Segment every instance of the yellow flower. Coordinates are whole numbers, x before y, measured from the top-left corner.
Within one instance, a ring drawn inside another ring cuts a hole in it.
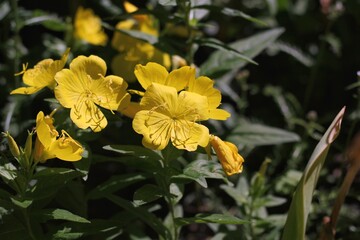
[[[156,150],[163,150],[168,144],[170,140],[177,149],[185,149],[189,151],[195,151],[198,145],[205,147],[209,141],[209,130],[204,126],[195,122],[208,119],[208,104],[206,98],[195,93],[183,91],[178,94],[176,88],[154,83],[147,88],[147,90],[141,100],[140,104],[143,109],[136,114],[133,121],[133,127],[136,132],[143,135],[142,143],[145,147]]]
[[[121,52],[113,58],[111,65],[114,74],[121,76],[129,82],[133,82],[136,81],[133,70],[137,63],[145,64],[150,61],[159,63],[169,69],[171,65],[171,59],[169,54],[162,52],[152,45],[142,40],[134,38],[119,31],[116,31],[113,36],[112,43],[112,47]],[[130,19],[120,22],[116,25],[116,29],[123,30],[134,30],[155,36],[159,35],[155,20],[151,15],[138,14],[140,15],[133,15],[133,19]],[[136,11],[137,7],[125,1],[125,9],[130,13]]]
[[[223,168],[225,172],[228,176],[239,173],[241,173],[243,169],[243,164],[244,160],[242,156],[238,153],[238,149],[237,148],[234,144],[230,142],[222,141],[219,137],[212,135],[210,135],[210,144],[214,149]]]
[[[126,92],[127,84],[122,78],[113,75],[105,76],[107,68],[104,60],[97,56],[92,55],[89,57],[79,56],[72,61],[70,65],[70,69],[64,69],[56,74],[55,78],[58,84],[55,90],[55,96],[63,107],[71,108],[70,115],[71,120],[80,128],[84,129],[90,127],[94,132],[98,132],[105,128],[107,124],[107,120],[104,115],[97,106],[110,110],[121,110],[129,104],[130,100],[130,95]]]
[[[56,82],[54,78],[55,74],[59,71],[64,68],[70,51],[70,49],[67,49],[60,60],[45,59],[39,62],[35,65],[33,69],[27,69],[29,70],[24,69],[22,72],[24,73],[23,78],[23,82],[29,87],[21,87],[14,90],[9,94],[33,94],[46,87],[52,89],[56,86]]]
[[[83,40],[90,43],[94,45],[102,45],[102,46],[106,45],[108,38],[101,26],[101,19],[96,15],[94,13],[91,9],[86,9],[81,6],[80,7],[79,6],[75,15],[74,25],[75,29],[74,34],[76,38]]]
[[[145,66],[138,64],[135,68],[134,72],[138,80],[141,85],[145,90],[153,83],[157,83],[169,86],[175,87],[178,92],[184,89],[189,92],[193,92],[206,97],[208,101],[209,118],[219,120],[225,120],[231,115],[227,111],[217,108],[221,102],[221,92],[213,87],[214,81],[205,76],[201,76],[195,79],[195,68],[187,66],[184,66],[178,69],[174,70],[169,73],[164,67],[156,63],[150,62],[145,65]]]
[[[77,161],[82,158],[82,154],[84,150],[80,144],[72,138],[69,135],[66,131],[62,130],[61,135],[57,132],[53,124],[54,122],[51,116],[44,116],[44,112],[40,111],[37,116],[36,121],[36,128],[37,136],[35,144],[34,157],[35,162],[44,162],[49,159],[56,158],[66,161]]]

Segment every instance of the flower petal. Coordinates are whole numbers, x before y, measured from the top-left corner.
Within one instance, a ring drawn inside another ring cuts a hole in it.
[[[101,79],[91,81],[91,84],[89,89],[92,93],[94,97],[93,102],[102,107],[111,110],[117,110],[124,99],[127,103],[127,105],[130,101],[130,96],[126,90],[128,86],[126,82],[121,78],[114,75],[110,75],[106,77]],[[129,97],[125,97],[126,94]],[[125,104],[122,104],[125,108]]]
[[[81,145],[81,144],[76,141],[72,138],[69,135],[66,131],[62,130],[62,136],[54,142],[49,150],[55,154],[57,158],[58,158],[65,161],[77,161],[81,159],[82,158],[81,154],[82,154],[84,150]]]
[[[89,126],[94,132],[98,132],[105,128],[107,124],[107,120],[104,115],[100,110],[92,101],[88,100],[79,100],[73,108],[71,108],[70,115],[71,120],[80,128],[85,129]]]
[[[79,100],[82,92],[84,92],[84,86],[81,81],[79,81],[77,77],[71,70],[67,69],[64,69],[60,71],[55,75],[55,78],[58,84],[55,88],[54,91],[56,99],[60,102],[61,105],[67,108],[72,108]]]
[[[208,145],[209,139],[209,132],[208,128],[202,125],[192,122],[184,120],[179,120],[174,122],[173,121],[173,125],[171,135],[171,140],[174,146],[179,149],[185,149],[188,151],[195,151],[199,145],[204,147]]]
[[[153,83],[165,84],[166,79],[168,75],[168,72],[165,67],[164,67],[159,64],[152,62],[148,62],[145,66],[141,65],[140,64],[136,65],[134,73],[142,87],[146,90],[149,86]]]
[[[228,119],[231,115],[230,113],[225,110],[221,109],[209,109],[209,118],[211,119],[220,120],[224,120]]]
[[[89,77],[92,79],[96,79],[100,78],[100,75],[105,76],[106,71],[107,69],[105,61],[101,58],[97,56],[93,55],[92,55],[88,57],[80,55],[71,62],[70,66],[70,70],[74,72],[77,76],[77,77],[82,84],[87,84],[89,81]]]
[[[143,135],[143,139],[142,142],[145,147],[156,150],[161,150],[165,148],[168,144],[170,137],[170,130],[171,122],[169,117],[161,113],[154,111],[142,110],[135,115],[132,125],[134,130],[138,133]]]
[[[12,94],[24,94],[28,95],[33,94],[41,90],[43,88],[41,87],[19,87],[21,88],[14,89],[14,90],[9,93]]]
[[[171,71],[168,76],[165,83],[164,82],[165,85],[175,87],[177,90],[178,91],[182,90],[188,85],[189,81],[193,81],[195,78],[195,68],[187,66],[184,66],[180,68],[172,71]]]

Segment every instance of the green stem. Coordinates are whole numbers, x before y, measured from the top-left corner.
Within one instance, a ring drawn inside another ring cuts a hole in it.
[[[171,185],[170,179],[168,174],[169,170],[168,169],[170,168],[169,163],[170,160],[165,157],[163,160],[164,166],[164,172],[163,176],[164,176],[160,181],[161,186],[165,193],[165,199],[168,205],[168,208],[171,216],[173,233],[172,234],[174,240],[177,240],[178,238],[178,229],[175,220],[175,214],[174,207],[171,195],[169,190],[170,188],[170,183]]]
[[[30,239],[36,240],[36,238],[33,232],[31,227],[29,215],[28,214],[27,209],[22,209],[22,212],[24,217],[26,228],[28,232],[30,237],[32,238]]]

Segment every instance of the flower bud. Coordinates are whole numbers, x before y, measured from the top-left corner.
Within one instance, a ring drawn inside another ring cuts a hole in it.
[[[3,133],[5,132],[2,133],[4,137],[6,137],[7,138],[9,147],[12,154],[15,158],[19,158],[20,156],[20,152],[19,148],[17,144],[13,138],[9,133],[8,130],[7,132]]]
[[[242,165],[244,161],[243,157],[238,153],[238,149],[237,148],[234,144],[230,142],[222,141],[219,137],[211,135],[210,138],[210,143],[211,145],[214,149],[223,168],[225,172],[228,176],[239,173],[241,173],[243,169],[243,165]]]

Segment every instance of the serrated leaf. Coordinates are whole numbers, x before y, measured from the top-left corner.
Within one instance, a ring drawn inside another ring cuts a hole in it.
[[[207,188],[207,183],[206,178],[215,179],[222,179],[227,182],[228,181],[226,177],[224,175],[221,165],[217,162],[212,161],[208,160],[196,160],[187,165],[183,171],[183,173],[181,174],[176,175],[172,176],[172,179],[176,181],[181,179],[186,180],[191,180],[195,181],[201,185],[202,187]]]
[[[162,190],[157,186],[152,184],[147,184],[135,191],[133,198],[133,200],[136,206],[139,206],[156,200],[164,196],[164,194]]]
[[[200,67],[201,70],[200,75],[204,75],[212,77],[217,77],[223,75],[223,74],[235,69],[239,69],[247,64],[248,62],[240,58],[234,53],[218,50],[211,55]],[[267,30],[256,34],[247,38],[239,40],[228,45],[234,49],[251,59],[258,55],[260,53],[276,40],[283,32],[285,30],[282,28],[275,28],[273,29]]]
[[[345,112],[345,108],[344,106],[337,115],[317,145],[311,156],[293,196],[286,221],[282,238],[284,240],[290,239],[299,240],[305,239],[306,225],[308,215],[310,211],[312,197],[323,165],[329,149],[332,143],[337,137],[340,131],[342,120]]]
[[[273,145],[291,142],[295,142],[300,140],[299,136],[295,133],[285,130],[278,128],[268,126],[257,123],[252,123],[246,120],[240,120],[237,127],[234,128],[227,139],[229,141],[239,144],[252,146],[267,145]]]
[[[135,174],[130,174],[126,175],[125,174],[121,175],[113,176],[110,179],[103,183],[99,185],[95,188],[89,192],[88,197],[90,199],[96,199],[104,197],[104,196],[115,192],[130,185],[146,179],[147,177],[144,175],[139,174],[133,175]]]
[[[165,239],[172,239],[172,236],[170,232],[156,216],[148,211],[148,209],[141,207],[136,207],[128,201],[122,198],[112,195],[108,195],[107,198],[111,201],[138,217],[141,220],[152,228],[156,232]]]
[[[176,224],[180,225],[181,226],[190,224],[195,223],[210,223],[229,224],[242,224],[249,223],[249,221],[237,218],[237,217],[229,215],[219,214],[212,214],[200,213],[202,214],[198,214],[194,217],[188,218],[176,218],[175,220]]]

